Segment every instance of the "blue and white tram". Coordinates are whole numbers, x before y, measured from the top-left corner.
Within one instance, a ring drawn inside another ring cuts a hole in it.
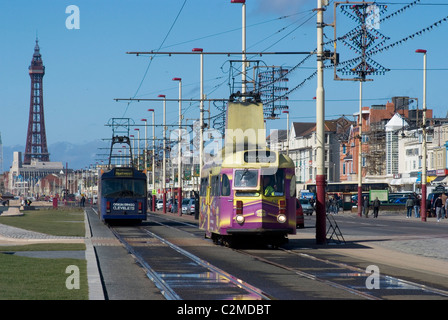
[[[101,220],[106,222],[112,220],[134,220],[140,222],[147,219],[147,178],[146,174],[132,167],[115,167],[109,171],[101,173],[100,182],[98,190],[98,209]]]

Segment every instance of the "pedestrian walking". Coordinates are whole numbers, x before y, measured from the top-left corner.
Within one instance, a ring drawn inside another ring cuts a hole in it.
[[[337,200],[334,198],[333,198],[329,201],[331,201],[331,208],[330,210],[331,214],[337,214],[338,212],[339,207],[338,206]]]
[[[448,201],[446,201],[445,204],[444,208],[445,210],[445,216],[448,220]]]
[[[442,198],[440,194],[439,197],[435,200],[434,205],[436,216],[437,218],[437,222],[439,222],[442,216]]]
[[[412,216],[412,211],[414,206],[414,202],[411,196],[409,195],[407,200],[405,204],[407,212],[407,214],[406,218],[411,218]]]
[[[414,208],[415,218],[419,218],[420,216],[420,208],[421,202],[420,197],[418,194],[416,198],[414,201]]]
[[[362,211],[366,218],[368,218],[369,208],[369,200],[367,196],[365,196],[362,204]]]
[[[380,207],[380,202],[377,196],[373,202],[373,214],[374,218],[377,218],[378,216],[379,211]]]
[[[443,219],[443,217],[447,218],[448,217],[447,212],[445,208],[446,208],[447,199],[448,197],[445,193],[444,191],[441,196],[442,202],[442,212],[441,214]]]

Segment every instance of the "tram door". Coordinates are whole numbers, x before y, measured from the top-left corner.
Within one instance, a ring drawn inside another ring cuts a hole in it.
[[[205,202],[206,222],[205,220],[206,226],[206,230],[210,230],[210,222],[212,214],[211,209],[211,174],[209,174],[207,179],[206,194]]]
[[[200,205],[199,223],[199,227],[205,230],[210,230],[208,229],[209,223],[209,219],[210,197],[209,176],[205,177],[207,178],[201,178],[200,191],[199,205]]]
[[[230,178],[233,176],[222,172],[220,182],[220,203],[218,215],[219,221],[217,221],[218,229],[231,227],[233,218],[233,204],[232,187],[231,189],[232,184]]]

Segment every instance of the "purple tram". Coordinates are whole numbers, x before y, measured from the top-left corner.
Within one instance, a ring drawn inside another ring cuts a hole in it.
[[[245,150],[234,152],[224,156],[219,164],[213,162],[204,164],[201,174],[200,207],[199,228],[205,231],[205,236],[212,239],[216,243],[232,246],[239,241],[250,241],[277,246],[287,242],[289,235],[296,233],[296,181],[293,161],[287,156],[267,149],[261,150]]]

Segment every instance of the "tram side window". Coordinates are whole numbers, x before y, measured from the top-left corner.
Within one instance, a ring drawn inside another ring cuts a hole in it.
[[[221,195],[224,196],[229,196],[230,194],[230,182],[228,176],[225,174],[222,175],[221,190]]]
[[[211,177],[211,195],[214,196],[218,196],[219,194],[219,175],[216,175]]]
[[[201,181],[200,192],[200,196],[205,197],[207,192],[208,182],[208,178],[202,178]]]

